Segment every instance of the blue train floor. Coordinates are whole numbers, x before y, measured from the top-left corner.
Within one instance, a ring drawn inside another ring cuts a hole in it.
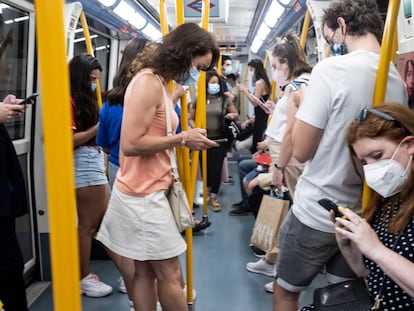
[[[248,245],[254,224],[254,219],[253,215],[243,216],[228,216],[232,203],[240,201],[240,193],[237,175],[237,167],[236,163],[229,162],[230,173],[234,178],[234,184],[222,184],[219,199],[222,206],[222,211],[214,213],[209,211],[208,216],[212,224],[209,228],[193,235],[193,281],[194,287],[197,292],[197,297],[192,306],[192,310],[201,311],[255,311],[259,310],[268,311],[272,310],[272,294],[265,292],[264,285],[273,278],[248,272],[245,267],[246,263],[258,260],[253,254]],[[97,274],[105,282],[113,286],[114,292],[109,296],[101,298],[94,298],[82,297],[82,310],[92,311],[97,310],[101,311],[112,310],[129,310],[127,295],[118,292],[118,282],[119,274],[110,260],[92,260],[91,265],[91,271]],[[30,305],[30,311],[47,311],[54,310],[51,285]],[[319,275],[312,284],[310,288],[301,295],[300,302],[301,306],[308,304],[312,298],[312,293],[314,288],[324,284],[323,276]],[[196,217],[202,218],[202,208],[196,208]],[[180,258],[185,272],[185,255]]]

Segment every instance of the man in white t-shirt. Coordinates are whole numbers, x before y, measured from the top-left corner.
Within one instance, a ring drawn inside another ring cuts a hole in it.
[[[298,300],[300,292],[307,288],[318,273],[326,267],[328,281],[335,283],[355,276],[342,257],[336,243],[333,224],[327,211],[317,203],[319,199],[328,198],[345,207],[358,210],[361,204],[362,180],[355,170],[345,140],[345,130],[364,106],[371,106],[373,97],[378,66],[382,31],[382,22],[375,0],[338,0],[331,3],[324,13],[322,22],[324,35],[331,46],[331,54],[340,55],[323,60],[314,67],[307,92],[297,114],[297,120],[292,134],[294,156],[301,162],[307,162],[304,170],[297,183],[293,205],[279,233],[280,250],[277,265],[277,274],[274,288],[273,311],[298,311]],[[403,81],[394,66],[390,64],[386,96],[386,100],[406,104],[408,99]]]

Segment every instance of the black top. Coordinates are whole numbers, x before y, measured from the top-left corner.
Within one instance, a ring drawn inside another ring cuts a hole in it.
[[[253,140],[251,150],[252,153],[255,153],[257,150],[257,143],[263,141],[263,136],[267,126],[268,115],[265,112],[259,105],[258,105],[254,107],[255,119],[253,130]],[[260,99],[265,103],[268,99],[270,94],[265,94],[267,95],[263,95]]]
[[[10,217],[15,218],[28,212],[28,205],[27,196],[24,178],[13,143],[12,142],[4,125],[0,124],[0,195],[1,199],[0,208],[0,217]]]

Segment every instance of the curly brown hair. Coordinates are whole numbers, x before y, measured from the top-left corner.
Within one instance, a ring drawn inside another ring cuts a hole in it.
[[[347,33],[352,36],[359,36],[371,33],[375,35],[380,43],[382,39],[383,27],[383,21],[379,12],[377,2],[374,0],[335,0],[324,10],[324,14],[322,18],[322,25],[325,25],[335,31],[339,26],[337,20],[340,16],[344,19],[347,26]]]
[[[150,43],[134,61],[131,66],[129,72],[129,76],[133,76],[142,69],[147,68],[152,69],[154,73],[163,77],[165,81],[169,81],[178,75],[187,72],[190,67],[192,62],[192,58],[199,56],[203,56],[210,52],[212,53],[212,61],[208,68],[202,68],[206,71],[213,69],[216,65],[220,55],[220,51],[212,34],[193,23],[184,23],[176,28],[164,37],[161,42]]]

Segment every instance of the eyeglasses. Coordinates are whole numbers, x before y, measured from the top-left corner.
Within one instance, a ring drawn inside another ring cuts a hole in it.
[[[325,40],[327,44],[331,44],[329,43],[333,42],[333,39],[338,28],[334,30],[330,39],[329,39],[325,37]]]
[[[373,114],[382,119],[389,121],[394,121],[395,123],[401,131],[404,136],[409,135],[409,131],[397,120],[393,117],[387,113],[378,110],[373,108],[368,107],[364,107],[360,112],[356,120],[359,124],[360,123],[366,120],[368,113],[368,112]]]
[[[395,118],[390,115],[386,113],[373,108],[365,107],[360,111],[360,112],[356,120],[360,123],[366,120],[368,112],[369,112],[375,115],[380,118],[390,121],[396,121]]]

